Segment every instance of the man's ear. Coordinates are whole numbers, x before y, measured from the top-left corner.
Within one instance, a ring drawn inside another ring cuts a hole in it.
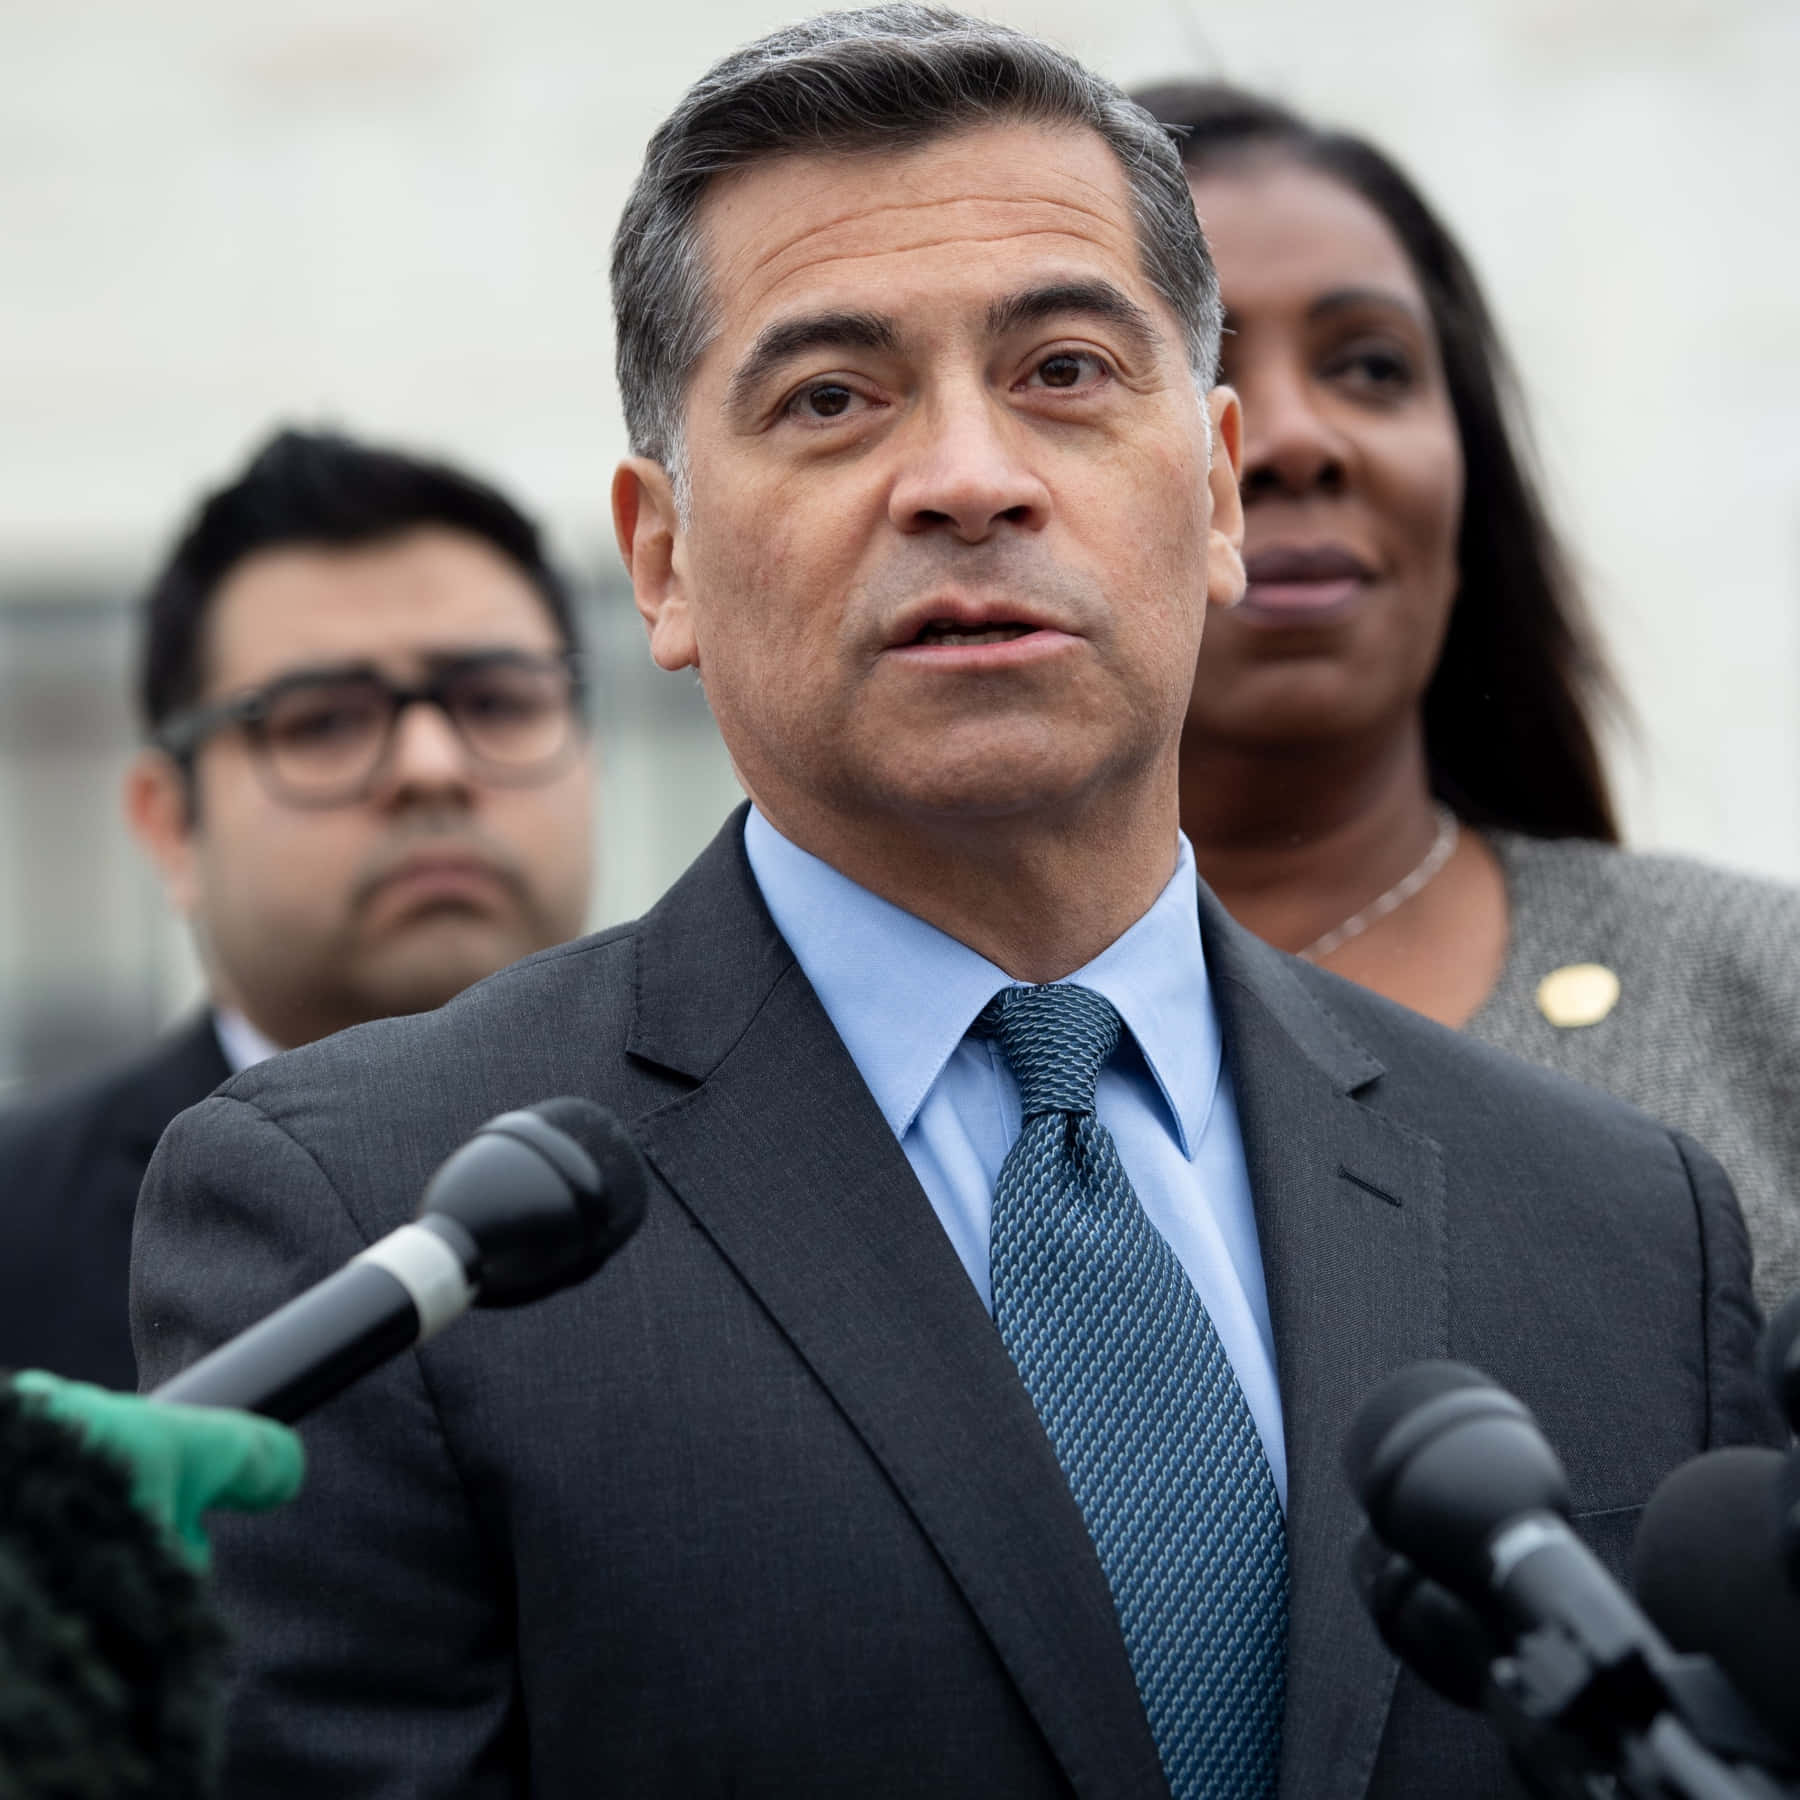
[[[122,795],[124,817],[135,839],[155,864],[172,905],[185,916],[192,917],[200,900],[196,850],[195,792],[190,778],[165,752],[146,748],[138,752],[126,769]]]
[[[653,660],[666,671],[699,666],[699,651],[693,622],[683,533],[670,477],[663,465],[648,458],[630,457],[620,463],[612,483],[612,508],[618,546],[633,585],[636,606],[647,627]]]
[[[1212,436],[1212,450],[1208,478],[1213,511],[1207,553],[1209,603],[1226,607],[1235,606],[1243,597],[1247,580],[1243,561],[1244,517],[1239,478],[1242,461],[1242,408],[1233,388],[1221,385],[1212,389],[1206,401]]]

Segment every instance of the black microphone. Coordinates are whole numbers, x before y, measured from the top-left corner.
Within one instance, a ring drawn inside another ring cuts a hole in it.
[[[1781,1539],[1782,1502],[1791,1472],[1791,1460],[1772,1450],[1743,1447],[1714,1451],[1679,1468],[1662,1483],[1648,1504],[1634,1545],[1634,1586],[1645,1608],[1677,1649],[1711,1655],[1762,1719],[1790,1750],[1800,1755],[1800,1597],[1787,1582]]]
[[[1466,1703],[1472,1691],[1505,1740],[1515,1765],[1541,1793],[1600,1793],[1727,1797],[1778,1792],[1770,1777],[1787,1759],[1718,1669],[1702,1657],[1678,1655],[1572,1530],[1564,1469],[1525,1406],[1466,1365],[1431,1361],[1397,1371],[1363,1404],[1345,1444],[1345,1468],[1376,1536],[1405,1563],[1364,1588],[1391,1647],[1450,1698]],[[1471,1624],[1492,1633],[1498,1650],[1478,1685],[1468,1664],[1481,1650]],[[1423,1666],[1449,1654],[1456,1668]]]
[[[507,1307],[528,1303],[587,1278],[633,1233],[644,1214],[649,1178],[641,1156],[616,1117],[592,1101],[560,1097],[490,1119],[439,1168],[424,1192],[417,1220],[386,1235],[337,1272],[152,1391],[153,1400],[240,1408],[291,1423],[374,1367],[440,1331],[472,1306]]]
[[[1770,1321],[1761,1340],[1759,1356],[1764,1379],[1793,1432],[1800,1434],[1800,1292],[1787,1300]]]
[[[1781,1306],[1765,1330],[1759,1346],[1759,1363],[1765,1383],[1792,1432],[1800,1434],[1800,1293],[1795,1293]],[[1777,1548],[1791,1593],[1800,1595],[1800,1450],[1790,1454],[1775,1483],[1778,1503]]]
[[[1345,1445],[1345,1469],[1379,1538],[1433,1580],[1494,1617],[1511,1637],[1545,1623],[1574,1626],[1614,1658],[1655,1632],[1566,1522],[1569,1500],[1563,1468],[1524,1405],[1468,1366],[1442,1361],[1417,1363],[1392,1375],[1363,1405]]]
[[[1421,1574],[1406,1558],[1386,1548],[1372,1532],[1365,1529],[1352,1552],[1352,1573],[1357,1590],[1388,1648],[1442,1696],[1461,1708],[1473,1710],[1481,1707],[1492,1666],[1502,1653],[1498,1641],[1473,1611],[1442,1586]]]

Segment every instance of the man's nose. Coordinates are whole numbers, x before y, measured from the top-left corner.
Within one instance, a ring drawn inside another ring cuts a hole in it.
[[[433,701],[415,700],[403,706],[395,720],[388,749],[375,779],[374,799],[390,806],[424,795],[436,797],[469,791],[474,785],[467,749],[443,708]]]
[[[908,459],[890,495],[890,517],[905,532],[945,531],[970,544],[985,540],[1003,523],[1030,529],[1041,528],[1049,518],[1050,493],[1029,460],[1027,431],[984,392],[939,400],[922,411],[906,448]]]
[[[1246,501],[1277,494],[1293,497],[1341,493],[1348,483],[1353,446],[1331,417],[1304,369],[1281,367],[1261,371],[1251,379],[1235,381],[1244,408],[1245,434],[1244,469],[1241,484]]]

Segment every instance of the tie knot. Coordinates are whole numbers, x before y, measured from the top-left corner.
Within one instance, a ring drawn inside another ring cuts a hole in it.
[[[1123,1022],[1114,1007],[1102,995],[1077,985],[1055,984],[1006,988],[994,997],[977,1018],[974,1030],[999,1042],[1019,1088],[1025,1118],[1048,1112],[1093,1113],[1098,1073],[1118,1044]]]

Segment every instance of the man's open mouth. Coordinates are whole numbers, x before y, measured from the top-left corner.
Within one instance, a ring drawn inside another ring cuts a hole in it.
[[[1039,628],[1025,623],[1000,624],[976,628],[960,625],[952,621],[934,620],[923,627],[914,640],[915,644],[953,646],[980,645],[1007,641],[1029,634]]]

